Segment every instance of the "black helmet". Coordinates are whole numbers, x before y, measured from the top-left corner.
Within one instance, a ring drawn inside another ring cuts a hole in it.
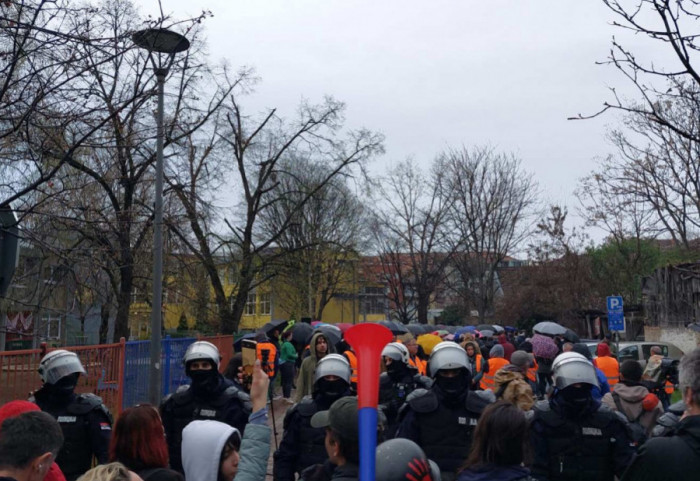
[[[430,463],[423,451],[415,442],[404,438],[396,438],[384,442],[377,447],[376,454],[376,473],[375,477],[376,481],[409,481],[413,479],[423,481],[431,480],[435,481],[436,479]]]

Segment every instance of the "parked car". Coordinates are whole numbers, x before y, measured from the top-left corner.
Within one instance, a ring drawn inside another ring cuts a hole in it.
[[[611,351],[615,355],[620,363],[628,359],[637,360],[644,368],[650,356],[650,349],[654,346],[659,346],[662,350],[663,355],[675,361],[679,361],[684,354],[682,350],[673,344],[668,342],[638,341],[627,341],[619,343],[619,352],[618,354],[616,344],[612,342]]]
[[[662,350],[663,356],[674,360],[679,361],[684,354],[683,351],[673,344],[668,342],[640,341],[623,341],[619,343],[620,351],[619,356],[617,353],[617,345],[615,342],[611,343],[611,351],[613,356],[617,358],[620,363],[628,359],[639,361],[643,368],[646,367],[646,363],[650,356],[650,350],[652,346],[659,346]],[[593,357],[597,357],[596,352],[599,341],[586,340],[584,342],[589,349]]]

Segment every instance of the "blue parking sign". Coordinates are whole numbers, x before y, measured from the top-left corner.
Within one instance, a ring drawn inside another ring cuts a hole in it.
[[[623,298],[621,296],[608,296],[606,300],[607,301],[608,323],[608,327],[609,331],[625,331]]]

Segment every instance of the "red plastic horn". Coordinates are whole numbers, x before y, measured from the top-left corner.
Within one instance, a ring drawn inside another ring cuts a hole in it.
[[[375,477],[375,458],[377,423],[377,408],[378,400],[381,353],[385,345],[392,341],[393,336],[390,330],[382,325],[366,323],[353,326],[347,330],[344,336],[345,340],[351,345],[357,358],[358,368],[358,412],[360,447],[360,466],[359,477],[360,481],[373,481]]]

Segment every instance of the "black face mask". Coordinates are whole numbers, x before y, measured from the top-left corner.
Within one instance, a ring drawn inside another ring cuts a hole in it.
[[[333,398],[339,398],[346,392],[348,388],[348,384],[344,381],[340,379],[334,381],[330,381],[322,378],[317,383],[317,389],[320,395],[324,396],[328,399]]]
[[[579,387],[570,386],[560,391],[557,397],[563,401],[561,404],[568,417],[578,417],[589,412],[592,401],[591,386],[587,384],[584,384]]]
[[[197,393],[208,393],[213,391],[219,386],[219,375],[218,371],[214,369],[202,370],[188,371],[188,375],[192,380],[192,388]]]
[[[392,380],[398,380],[403,376],[406,371],[406,365],[400,361],[392,360],[391,364],[386,367],[387,373]]]
[[[448,397],[454,397],[462,394],[468,389],[468,376],[461,372],[459,375],[452,377],[446,377],[439,374],[436,377],[436,382],[441,391]]]
[[[59,379],[55,384],[45,384],[45,388],[53,398],[60,401],[70,399],[72,396],[77,385],[79,374],[75,373]]]

